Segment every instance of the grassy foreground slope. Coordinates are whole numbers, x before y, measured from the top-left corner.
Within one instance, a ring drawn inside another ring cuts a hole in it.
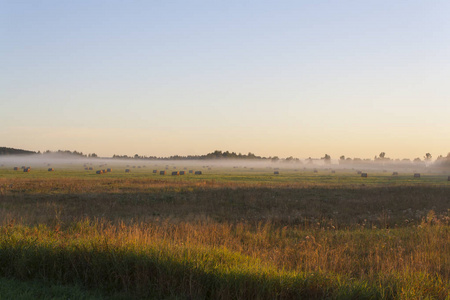
[[[126,292],[137,297],[162,298],[177,295],[188,295],[194,298],[247,299],[258,299],[365,298],[406,299],[426,297],[440,299],[447,297],[449,289],[448,279],[449,261],[445,257],[448,253],[449,227],[440,225],[426,226],[418,231],[411,228],[404,228],[391,231],[327,232],[284,230],[275,230],[267,227],[253,230],[231,226],[216,225],[206,229],[202,226],[181,225],[164,228],[146,225],[136,226],[114,226],[101,223],[91,224],[86,222],[75,224],[63,232],[43,226],[38,227],[8,226],[1,228],[0,251],[0,268],[2,275],[25,279],[39,278],[65,284],[80,284],[86,287],[111,292]],[[171,232],[185,229],[183,233],[171,234]],[[261,259],[259,253],[262,257],[273,256],[271,260]],[[249,247],[238,252],[237,247]],[[301,263],[310,259],[311,263]],[[219,242],[225,238],[228,242]]]
[[[232,175],[204,175],[200,178],[169,178],[106,176],[92,178],[68,172],[61,179],[51,175],[9,174],[0,180],[0,276],[22,280],[39,280],[59,285],[82,286],[88,295],[99,297],[124,295],[128,298],[237,299],[449,299],[450,283],[450,226],[449,222],[450,186],[446,183],[405,182],[387,185],[385,177],[369,178],[362,183],[360,178],[347,176],[342,184],[331,184],[328,178],[309,174],[291,174],[266,182],[256,175],[250,181],[233,180]]]

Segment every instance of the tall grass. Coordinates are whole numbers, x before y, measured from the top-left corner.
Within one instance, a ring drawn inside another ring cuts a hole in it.
[[[34,227],[15,225],[0,227],[0,271],[2,276],[11,276],[22,279],[45,279],[64,284],[80,284],[90,288],[97,288],[109,292],[126,292],[135,297],[149,297],[158,298],[187,295],[193,298],[258,299],[364,298],[395,299],[427,298],[445,299],[449,294],[449,250],[450,226],[437,222],[430,224],[425,222],[421,228],[405,228],[390,230],[373,229],[357,230],[301,230],[287,227],[277,228],[267,224],[251,228],[244,224],[173,224],[169,223],[129,225],[122,224],[114,225],[100,221],[85,221],[72,224],[66,228],[40,226]]]
[[[367,178],[365,185],[352,181],[339,185],[320,182],[321,176],[307,182],[284,181],[267,183],[252,181],[248,183],[201,179],[193,181],[134,178],[41,178],[16,177],[0,179],[0,276],[23,280],[36,279],[54,283],[81,286],[111,294],[121,293],[131,298],[236,299],[450,299],[450,225],[449,221],[450,187],[445,185],[404,185],[382,186],[375,184],[378,179]]]

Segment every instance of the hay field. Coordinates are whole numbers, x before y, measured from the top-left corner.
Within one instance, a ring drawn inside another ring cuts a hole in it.
[[[168,166],[167,172],[193,169],[202,171],[203,175],[165,176],[152,173],[153,169],[164,170],[166,165],[129,166],[131,173],[125,173],[125,165],[112,166],[112,173],[97,175],[94,170],[85,171],[82,165],[61,165],[48,172],[46,167],[32,167],[30,174],[14,170],[9,166],[0,169],[0,277],[21,283],[38,281],[61,286],[75,286],[88,292],[89,297],[107,298],[166,299],[415,299],[449,299],[450,283],[450,185],[445,174],[422,174],[421,179],[414,179],[410,171],[392,177],[392,172],[368,172],[368,178],[362,178],[353,170],[320,171],[284,169],[277,176],[269,168]]]

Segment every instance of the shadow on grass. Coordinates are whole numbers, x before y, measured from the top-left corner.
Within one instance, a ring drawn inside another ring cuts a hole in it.
[[[220,222],[245,222],[249,223],[268,222],[283,225],[311,225],[347,227],[363,223],[380,227],[402,226],[413,223],[418,224],[432,209],[438,215],[447,213],[450,197],[450,187],[421,186],[336,188],[314,187],[310,188],[226,187],[193,187],[143,188],[139,191],[133,190],[128,192],[120,190],[98,193],[72,193],[70,189],[55,193],[48,192],[36,193],[19,190],[12,190],[0,195],[0,217],[4,223],[16,218],[27,224],[51,224],[55,222],[68,223],[88,217],[107,219],[111,221],[138,222],[153,222],[159,219],[170,219],[174,222],[180,221],[187,222],[209,219]]]
[[[106,243],[92,241],[86,244],[77,246],[64,243],[41,242],[24,238],[18,239],[19,233],[13,229],[8,232],[9,238],[2,240],[0,252],[0,266],[1,276],[13,277],[22,280],[43,280],[59,285],[83,286],[89,290],[100,291],[108,295],[121,294],[131,298],[163,299],[167,298],[194,299],[316,299],[333,298],[352,299],[395,298],[397,293],[395,283],[387,286],[381,287],[358,281],[320,274],[312,274],[279,272],[252,259],[226,250],[210,249],[166,249],[151,248],[142,253],[139,249],[116,248]],[[82,293],[79,289],[71,292]]]

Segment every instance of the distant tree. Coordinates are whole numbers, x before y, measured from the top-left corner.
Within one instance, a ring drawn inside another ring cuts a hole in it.
[[[341,157],[340,155],[340,160],[344,161],[345,160],[345,156],[343,154]]]
[[[418,156],[417,159],[416,157],[413,161],[417,163],[422,161],[421,160]]]
[[[92,153],[92,154],[89,155],[94,158],[98,157],[96,153]]]
[[[326,164],[330,164],[331,162],[331,156],[327,154],[325,154],[324,157],[320,158],[323,159]]]
[[[431,160],[432,156],[430,153],[426,153],[424,157],[424,160],[428,161]]]
[[[272,163],[273,162],[275,162],[279,161],[279,157],[277,156],[275,156],[271,158]]]
[[[379,158],[382,159],[384,159],[386,154],[384,153],[386,152],[382,152],[379,154]]]

